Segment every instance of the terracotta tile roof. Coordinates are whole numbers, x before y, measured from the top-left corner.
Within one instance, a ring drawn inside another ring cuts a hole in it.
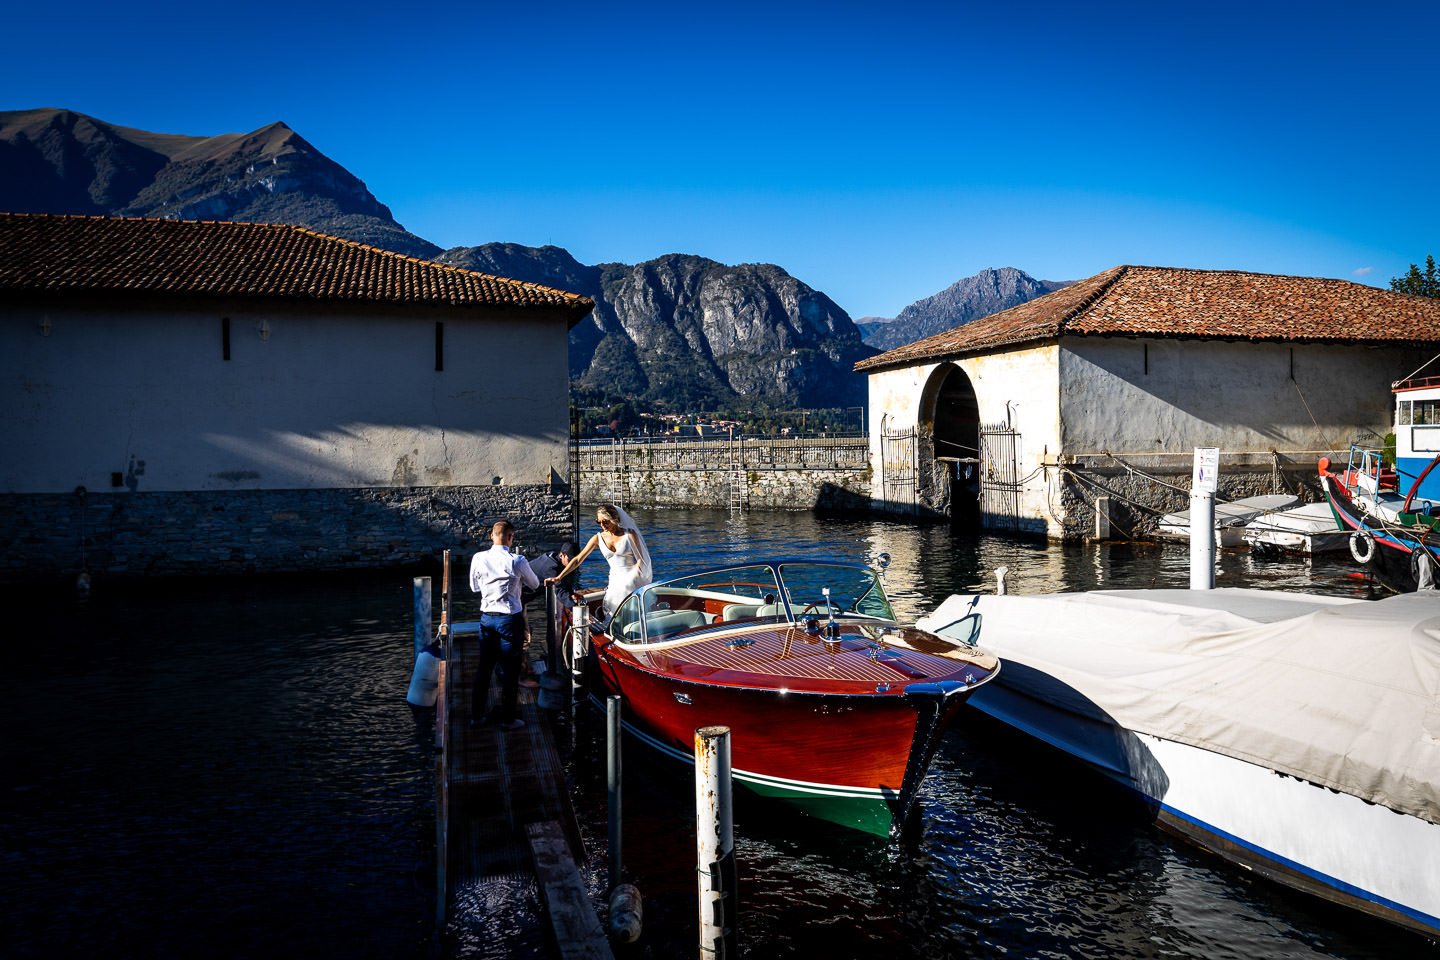
[[[856,363],[857,370],[904,366],[1071,336],[1120,336],[1166,338],[1353,343],[1433,343],[1440,340],[1440,300],[1388,291],[1343,280],[1145,266],[1119,266],[1042,297]]]
[[[317,301],[360,301],[531,309],[546,308],[570,313],[572,325],[594,308],[591,299],[533,284],[490,276],[400,255],[293,226],[214,222],[0,213],[0,291],[18,293],[93,293],[275,298]]]

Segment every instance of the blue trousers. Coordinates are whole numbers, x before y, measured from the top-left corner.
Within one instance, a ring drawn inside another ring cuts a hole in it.
[[[472,692],[472,717],[477,719],[484,715],[487,704],[491,674],[497,667],[502,687],[498,713],[493,719],[500,723],[508,722],[515,718],[522,657],[526,636],[523,612],[511,615],[482,614],[481,621],[479,665]]]

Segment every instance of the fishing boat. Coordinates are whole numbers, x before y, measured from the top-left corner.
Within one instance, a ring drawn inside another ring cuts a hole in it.
[[[1273,494],[1250,497],[1230,502],[1217,501],[1214,505],[1215,545],[1223,547],[1234,547],[1242,544],[1246,523],[1263,514],[1292,507],[1299,502],[1297,497],[1286,494]],[[1163,538],[1183,538],[1188,540],[1190,532],[1190,513],[1188,509],[1164,515],[1160,520],[1156,532]]]
[[[1347,548],[1350,531],[1341,529],[1328,502],[1315,502],[1287,509],[1264,513],[1250,521],[1244,526],[1243,539],[1257,556],[1275,556],[1287,554],[1313,555],[1340,552],[1344,552]]]
[[[1436,938],[1440,936],[1440,749],[1435,738],[1436,677],[1440,675],[1440,594],[1406,593],[1377,601],[1229,588],[1210,590],[1125,590],[1034,596],[953,596],[916,626],[941,634],[970,635],[975,617],[984,618],[980,649],[1004,660],[1005,670],[970,699],[970,706],[1075,758],[1138,797],[1157,825],[1266,877]],[[1073,776],[1062,789],[1077,789]]]
[[[1337,523],[1348,533],[1348,545],[1353,558],[1385,586],[1399,593],[1435,588],[1440,578],[1440,502],[1416,496],[1440,460],[1437,456],[1419,471],[1405,496],[1396,491],[1397,473],[1385,469],[1382,453],[1352,446],[1349,462],[1343,472],[1334,472],[1329,457],[1318,460],[1319,479]]]
[[[939,740],[965,699],[999,672],[998,661],[975,650],[972,636],[953,641],[898,624],[876,569],[853,563],[771,560],[709,570],[646,586],[623,600],[605,630],[592,636],[587,678],[593,698],[620,695],[624,726],[643,741],[674,757],[693,763],[696,728],[720,725],[730,727],[733,779],[754,793],[790,801],[816,817],[879,835],[899,836]]]
[[[1440,577],[1440,469],[1440,377],[1412,377],[1391,383],[1395,401],[1393,465],[1387,465],[1382,452],[1353,445],[1344,472],[1333,472],[1330,458],[1322,458],[1318,465],[1319,479],[1338,524],[1347,532],[1350,551],[1355,561],[1368,569],[1380,583],[1398,592],[1435,588]]]

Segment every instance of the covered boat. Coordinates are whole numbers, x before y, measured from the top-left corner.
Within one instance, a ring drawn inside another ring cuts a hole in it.
[[[1245,524],[1243,538],[1255,554],[1260,556],[1286,554],[1313,555],[1346,551],[1350,531],[1341,529],[1328,502],[1316,502],[1263,514]]]
[[[1146,799],[1160,825],[1270,878],[1434,937],[1440,934],[1440,622],[1440,594],[1416,593],[1369,601],[1234,588],[1210,590],[1125,590],[1039,596],[954,596],[917,625],[943,634],[969,635],[975,615],[983,618],[982,650],[1004,659],[1005,671],[970,700],[974,707],[1065,752]]]
[[[1215,535],[1215,545],[1223,547],[1232,547],[1241,545],[1247,523],[1262,514],[1291,507],[1299,502],[1297,497],[1286,494],[1272,494],[1245,498],[1232,502],[1216,501],[1214,505]],[[1163,537],[1188,539],[1190,532],[1190,513],[1188,509],[1164,515],[1157,526],[1156,533]]]
[[[877,572],[861,564],[774,560],[710,570],[647,586],[625,599],[604,631],[592,637],[588,674],[592,696],[620,695],[626,727],[662,752],[693,762],[695,729],[719,724],[730,727],[733,777],[755,793],[790,800],[823,819],[883,835],[899,835],[939,740],[963,701],[998,673],[999,662],[973,648],[974,635],[945,639],[897,623]]]

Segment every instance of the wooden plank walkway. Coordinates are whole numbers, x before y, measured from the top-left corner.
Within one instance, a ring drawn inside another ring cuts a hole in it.
[[[526,726],[509,732],[494,725],[471,727],[471,693],[478,661],[478,622],[454,623],[444,696],[444,771],[448,822],[439,835],[448,837],[445,876],[449,890],[488,878],[513,878],[518,875],[534,875],[562,957],[611,957],[611,952],[595,910],[584,896],[584,884],[575,865],[585,861],[585,850],[550,727],[550,720],[536,704],[537,690],[521,686],[518,713]],[[533,840],[527,828],[537,824],[551,824],[541,829],[543,862],[532,852]],[[501,695],[498,677],[491,684],[491,703]]]

